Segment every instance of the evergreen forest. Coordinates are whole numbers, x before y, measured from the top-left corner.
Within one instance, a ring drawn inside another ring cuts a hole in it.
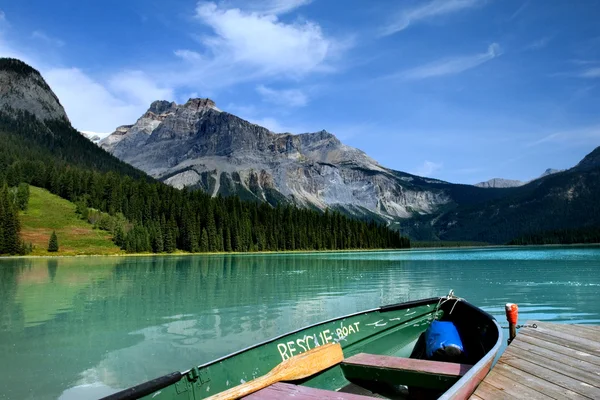
[[[82,217],[111,232],[117,245],[128,252],[172,252],[179,250],[191,252],[254,251],[398,248],[410,247],[410,241],[398,233],[376,222],[355,220],[335,212],[301,209],[288,205],[273,207],[265,203],[245,202],[236,197],[221,197],[213,198],[201,191],[179,190],[157,181],[109,154],[82,136],[65,121],[49,121],[41,122],[28,112],[7,109],[0,112],[0,231],[0,254],[22,254],[27,252],[27,245],[19,239],[18,210],[26,207],[25,197],[29,185],[40,187],[75,203]]]

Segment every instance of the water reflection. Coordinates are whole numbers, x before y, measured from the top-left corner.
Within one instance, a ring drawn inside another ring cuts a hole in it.
[[[550,250],[519,250],[512,254],[505,249],[481,251],[399,252],[187,257],[77,258],[0,260],[0,398],[93,398],[168,372],[185,369],[296,328],[328,318],[382,305],[445,294],[450,288],[503,320],[503,304],[511,300],[520,304],[521,319],[568,320],[579,322],[599,322],[600,314],[595,298],[600,280],[600,250],[592,248],[558,248]]]

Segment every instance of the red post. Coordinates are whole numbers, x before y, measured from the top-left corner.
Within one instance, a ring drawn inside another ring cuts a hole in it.
[[[509,324],[509,336],[508,343],[509,345],[516,336],[516,328],[518,320],[518,308],[517,304],[507,303],[505,306],[506,317]]]

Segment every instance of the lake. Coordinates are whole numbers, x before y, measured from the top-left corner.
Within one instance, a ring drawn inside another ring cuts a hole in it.
[[[600,325],[600,247],[498,248],[451,250],[430,250],[249,255],[0,259],[0,399],[77,399],[96,398],[175,370],[185,370],[255,343],[318,321],[382,305],[444,295],[450,290],[494,315],[505,327],[504,304],[512,301],[519,305],[521,324],[528,319]]]

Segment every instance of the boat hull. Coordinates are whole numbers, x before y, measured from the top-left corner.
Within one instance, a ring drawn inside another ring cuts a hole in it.
[[[284,360],[326,343],[340,343],[346,358],[362,353],[402,357],[410,357],[416,342],[434,318],[453,318],[460,331],[470,332],[470,324],[476,325],[476,333],[466,333],[466,338],[472,345],[467,346],[474,367],[469,371],[470,379],[462,378],[448,390],[454,392],[452,399],[467,398],[489,370],[492,362],[480,364],[501,340],[499,328],[491,316],[463,301],[443,301],[447,298],[433,298],[424,300],[382,307],[329,320],[294,331],[183,372],[179,380],[174,374],[166,375],[170,378],[153,386],[149,382],[108,397],[112,400],[144,397],[155,400],[168,399],[206,398],[240,384],[264,375]],[[336,391],[351,384],[339,365],[312,377],[296,383],[308,387]],[[484,347],[484,352],[479,352]]]

